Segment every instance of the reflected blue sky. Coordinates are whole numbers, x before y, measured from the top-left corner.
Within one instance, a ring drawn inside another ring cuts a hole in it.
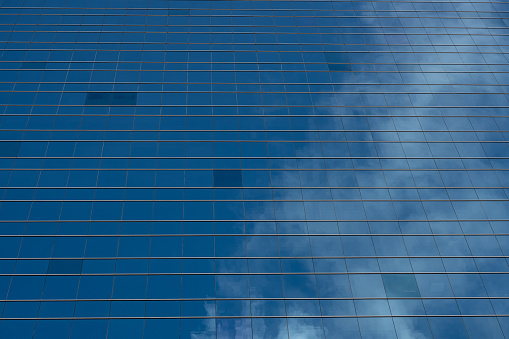
[[[33,338],[326,338],[503,338],[508,336],[509,232],[509,156],[507,4],[495,2],[232,1],[94,0],[0,0],[0,337]]]

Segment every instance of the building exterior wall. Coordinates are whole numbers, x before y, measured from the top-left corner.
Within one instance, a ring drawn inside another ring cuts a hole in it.
[[[509,70],[508,3],[479,1],[185,1],[163,0],[0,0],[0,338],[68,338],[72,339],[153,338],[333,338],[509,338],[509,191]]]

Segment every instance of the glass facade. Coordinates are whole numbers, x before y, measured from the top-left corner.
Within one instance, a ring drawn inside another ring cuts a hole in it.
[[[0,0],[0,337],[21,339],[212,338],[282,339],[391,338],[406,339],[509,338],[509,72],[509,3],[491,1],[195,1],[149,0]]]

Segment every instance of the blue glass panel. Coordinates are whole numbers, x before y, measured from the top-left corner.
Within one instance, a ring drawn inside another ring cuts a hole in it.
[[[420,296],[416,281],[414,275],[408,274],[383,274],[382,277],[387,297],[418,297]]]
[[[242,187],[242,172],[237,170],[214,170],[214,187]]]
[[[83,261],[81,260],[50,260],[48,268],[48,274],[77,274],[81,273]]]
[[[507,4],[499,2],[189,1],[5,0],[0,1],[0,255],[0,337],[26,338],[301,338],[500,338],[509,336],[507,315],[509,234],[508,87]]]
[[[4,141],[0,142],[0,156],[5,157],[16,157],[20,148],[21,142],[13,142]]]

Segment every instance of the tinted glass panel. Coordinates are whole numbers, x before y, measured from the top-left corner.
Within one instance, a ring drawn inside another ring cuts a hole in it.
[[[17,156],[21,143],[19,142],[0,142],[0,156],[9,157],[13,157]]]
[[[44,62],[24,62],[21,67],[23,69],[45,69],[46,67],[46,63]]]
[[[81,273],[83,260],[73,260],[63,259],[61,260],[50,260],[48,268],[48,274],[77,274]]]
[[[117,93],[119,92],[111,93],[103,93],[91,92],[87,94],[85,105],[110,105],[114,106],[131,105],[136,105],[137,97],[137,93]]]
[[[214,170],[214,187],[242,187],[242,171],[238,170]]]
[[[385,289],[388,297],[418,297],[420,296],[419,292],[415,278],[413,274],[383,274],[382,276]]]
[[[508,4],[498,1],[364,1],[320,0],[204,1],[0,0],[0,338],[131,338],[435,338],[508,338],[509,256],[509,73]]]

